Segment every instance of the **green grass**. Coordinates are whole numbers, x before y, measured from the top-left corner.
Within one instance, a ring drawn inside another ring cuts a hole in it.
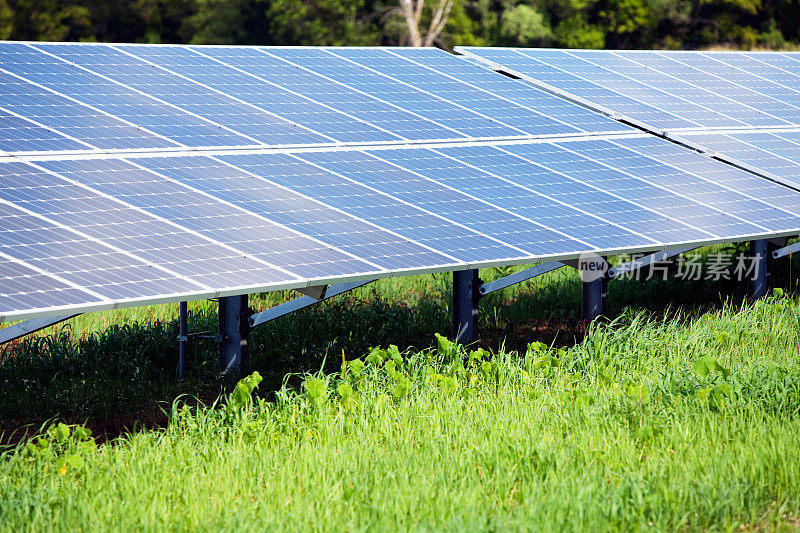
[[[483,300],[477,345],[455,349],[433,336],[449,329],[449,275],[386,280],[254,330],[246,372],[259,371],[263,382],[246,381],[240,388],[216,379],[214,346],[201,340],[192,345],[192,380],[180,387],[175,383],[175,306],[80,316],[67,328],[30,337],[8,351],[0,364],[0,417],[9,445],[0,457],[0,530],[137,529],[404,530],[711,530],[800,529],[800,298],[777,296],[755,304],[741,304],[743,291],[735,284],[617,281],[610,284],[610,309],[619,318],[584,329],[576,317],[581,290],[576,276],[566,268]],[[19,440],[25,423],[40,425],[49,418],[87,425],[99,438],[97,442],[57,424],[41,431],[41,438]],[[214,329],[215,305],[195,302],[190,315],[192,330]],[[253,298],[254,307],[268,307],[294,295],[281,293]],[[785,265],[775,269],[774,284],[794,285]],[[398,344],[402,357],[371,346]],[[497,269],[480,273],[489,280],[514,269]]]
[[[49,447],[16,447],[0,461],[0,524],[7,530],[165,528],[187,530],[251,527],[274,530],[383,530],[387,529],[502,530],[734,529],[740,525],[796,528],[800,493],[800,361],[791,355],[800,351],[800,301],[780,298],[740,309],[729,308],[690,319],[652,319],[643,314],[626,314],[611,325],[596,325],[579,345],[557,351],[535,345],[524,353],[501,353],[469,363],[466,354],[448,347],[405,354],[392,370],[387,352],[372,352],[360,374],[352,360],[344,373],[308,375],[300,388],[284,387],[266,401],[250,401],[245,387],[224,406],[192,407],[176,402],[166,429],[139,431],[98,447],[52,433]]]

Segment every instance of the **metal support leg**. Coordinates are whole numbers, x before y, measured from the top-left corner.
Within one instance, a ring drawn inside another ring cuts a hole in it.
[[[248,299],[246,295],[219,298],[219,330],[216,339],[219,345],[219,357],[220,371],[222,375],[238,376],[243,362],[247,359],[248,339],[250,329]]]
[[[763,240],[755,240],[750,242],[750,254],[753,260],[753,269],[751,277],[748,278],[749,287],[748,294],[751,300],[755,301],[764,297],[767,293],[768,257],[768,241]]]
[[[453,326],[452,337],[456,342],[469,343],[474,339],[475,329],[475,318],[478,314],[478,304],[479,296],[478,289],[481,285],[477,270],[462,270],[453,272],[453,303],[452,307],[453,319]]]
[[[186,378],[186,368],[188,336],[188,306],[187,302],[183,301],[179,305],[179,335],[178,339],[179,343],[178,370],[178,379],[180,383],[184,382]]]
[[[581,271],[582,283],[582,302],[581,317],[587,321],[592,321],[605,313],[606,309],[607,281],[608,283],[607,264],[604,258],[598,258],[585,261],[581,260],[578,266]]]

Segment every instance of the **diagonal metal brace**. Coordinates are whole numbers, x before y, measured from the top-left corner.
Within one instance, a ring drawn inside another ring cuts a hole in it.
[[[300,297],[253,315],[250,318],[250,327],[254,327],[264,323],[299,310],[370,283],[375,280],[369,280],[365,281],[361,281],[340,283],[327,286],[327,289],[320,299],[309,296]]]
[[[486,283],[481,285],[478,290],[481,296],[483,296],[510,286],[544,274],[562,267],[566,266],[564,262],[554,261],[553,262],[543,263],[499,279],[491,282]]]
[[[50,317],[30,319],[8,327],[0,329],[0,345],[9,342],[26,335],[53,325],[70,319],[82,313],[75,314],[65,315]]]
[[[800,251],[800,241],[795,243],[778,249],[772,252],[772,258],[777,259]]]
[[[621,264],[609,269],[608,273],[608,277],[612,279],[650,265],[690,251],[699,248],[696,246],[690,247],[666,249],[642,257],[626,263]]]

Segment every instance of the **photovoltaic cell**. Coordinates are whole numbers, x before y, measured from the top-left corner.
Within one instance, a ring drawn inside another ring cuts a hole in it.
[[[0,151],[15,152],[29,152],[61,150],[84,150],[91,147],[81,142],[71,139],[28,120],[16,116],[10,113],[0,110]]]
[[[201,238],[180,228],[131,208],[120,202],[103,196],[89,189],[75,185],[55,175],[33,169],[29,165],[9,163],[3,166],[3,181],[0,187],[0,198],[69,229],[73,230],[165,271],[189,279],[199,287],[229,288],[233,287],[263,285],[295,279],[292,275],[282,273],[222,246]],[[82,162],[64,161],[47,164],[52,171],[62,167],[69,169]]]
[[[180,115],[186,117],[187,112],[195,116],[189,121],[197,123],[199,117],[205,126],[217,128],[217,136],[221,133],[218,128],[223,127],[224,131],[240,141],[225,144],[258,144],[283,145],[326,142],[330,141],[320,135],[298,127],[286,120],[267,113],[206,87],[106,45],[82,46],[37,44],[43,50],[51,50],[61,58],[156,99],[161,102],[177,107]],[[219,145],[223,143],[213,138],[201,141],[203,146]],[[236,134],[245,136],[242,140]]]
[[[24,265],[4,258],[0,257],[0,309],[7,312],[24,311],[35,309],[45,310],[60,307],[66,308],[93,303],[101,303],[102,299],[43,274]]]
[[[404,139],[401,135],[382,130],[337,110],[349,108],[347,100],[354,97],[345,91],[338,90],[316,76],[298,73],[287,65],[251,48],[229,47],[199,48],[153,46],[118,46],[121,50],[151,62],[266,111],[307,127],[336,141],[345,142],[365,142],[396,141]],[[349,107],[361,109],[365,106],[353,106],[354,102],[349,102]],[[315,93],[309,90],[315,87],[320,90]]]
[[[76,234],[9,205],[0,203],[0,240],[3,244],[3,254],[38,269],[57,276],[72,284],[92,291],[108,299],[119,301],[147,298],[156,295],[173,295],[185,293],[198,292],[200,286],[152,267],[94,241]]]
[[[782,85],[780,80],[750,72],[730,63],[731,54],[708,52],[613,51],[572,50],[463,48],[471,56],[499,64],[528,77],[535,83],[543,83],[659,129],[787,126],[800,124],[800,91],[790,83]],[[770,74],[764,70],[767,62],[761,62],[760,74]],[[792,73],[782,72],[782,79],[785,83]],[[780,54],[758,54],[760,59]],[[753,61],[742,55],[746,67]]]
[[[470,60],[464,56],[455,56],[434,48],[394,48],[391,53],[422,64],[435,71],[464,81],[527,108],[526,112],[514,107],[501,118],[504,123],[514,126],[525,126],[529,123],[525,115],[532,110],[567,124],[584,132],[596,132],[633,131],[631,128],[602,115],[528,85],[521,84],[505,76],[499,76],[481,63]],[[535,134],[540,134],[544,131],[534,126],[531,131]]]
[[[325,176],[323,172],[287,156],[266,155],[258,156],[241,156],[237,155],[216,159],[201,157],[182,158],[177,164],[165,159],[151,158],[136,160],[139,164],[160,172],[167,172],[161,165],[170,164],[170,177],[237,206],[386,269],[394,270],[454,263],[449,258],[333,208],[312,197],[304,196],[295,192],[308,193],[310,185],[300,187],[299,183],[307,183],[316,175]],[[291,188],[284,184],[295,184]]]
[[[455,262],[473,259],[485,261],[506,259],[523,256],[524,252],[479,236],[475,233],[431,215],[419,208],[402,202],[348,180],[337,173],[328,172],[289,155],[255,155],[251,156],[226,156],[220,159],[297,193],[316,200],[354,218],[350,223],[354,229],[361,226],[368,236],[378,230],[385,234],[385,239],[393,241],[390,247],[407,251],[410,260],[420,261],[412,258],[425,250],[421,245],[432,251],[425,254],[434,259],[446,256]],[[357,241],[361,247],[372,246],[367,239],[355,234],[347,239]],[[406,261],[398,257],[390,256],[391,261]],[[319,235],[329,240],[334,235]]]
[[[623,92],[623,88],[612,85],[604,85],[602,81],[594,79],[594,72],[599,71],[607,77],[607,72],[592,66],[565,51],[557,50],[536,50],[535,54],[528,53],[528,49],[506,49],[458,47],[458,51],[466,52],[474,57],[488,61],[520,73],[538,82],[581,98],[603,108],[664,129],[701,127],[699,123],[669,111],[661,107],[661,98],[656,102],[650,102],[642,99],[632,98]],[[636,87],[640,91],[652,93],[645,88]]]
[[[372,155],[361,153],[334,152],[302,154],[302,158],[332,171],[378,192],[389,195],[406,203],[405,210],[411,209],[415,206],[437,216],[427,215],[434,227],[421,229],[421,235],[414,240],[443,239],[447,242],[456,243],[447,233],[456,231],[464,242],[460,244],[460,249],[449,251],[451,255],[458,253],[462,261],[469,254],[498,252],[512,256],[558,253],[587,246],[570,237],[556,232],[474,196],[468,195],[437,180],[404,170],[401,166],[377,159]],[[517,247],[516,254],[506,246],[501,246],[497,241]],[[497,259],[503,255],[484,255],[482,259]],[[458,226],[452,227],[453,223],[472,229],[458,232]],[[446,229],[441,227],[441,219],[451,222]],[[367,194],[368,189],[355,186],[353,190],[362,190]],[[347,202],[351,201],[352,196],[347,196]]]
[[[336,80],[300,67],[272,54],[273,49],[254,47],[193,47],[192,50],[234,67],[265,81],[275,83],[292,92],[335,110],[337,115],[322,114],[311,116],[306,115],[307,109],[304,105],[298,108],[289,103],[281,114],[315,128],[313,123],[320,118],[336,123],[343,121],[350,126],[335,126],[340,129],[352,130],[360,126],[354,120],[345,120],[348,116],[376,128],[389,131],[403,139],[411,140],[464,138],[465,135],[420,116],[413,109],[407,110],[371,96]],[[328,131],[331,136],[336,132]]]
[[[148,165],[158,169],[160,174],[149,171],[136,164],[122,160],[99,159],[43,162],[42,165],[64,177],[71,179],[196,232],[216,241],[228,244],[251,256],[288,270],[304,278],[311,278],[372,272],[380,269],[242,209],[224,203],[214,196],[206,195],[173,179],[185,158],[168,158],[147,158]],[[202,167],[192,160],[189,166],[202,172]]]
[[[762,133],[753,132],[747,133],[728,132],[726,133],[687,134],[685,138],[702,146],[716,151],[758,169],[763,169],[771,175],[779,178],[785,182],[800,188],[800,132]]]

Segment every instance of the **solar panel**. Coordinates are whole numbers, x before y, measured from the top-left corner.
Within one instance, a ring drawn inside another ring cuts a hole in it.
[[[699,149],[791,186],[800,186],[800,170],[795,151],[796,145],[783,136],[800,133],[800,53],[786,53],[619,51],[516,49],[464,48],[459,50],[476,59],[519,75],[531,83],[593,108],[681,142],[686,142]]]
[[[458,50],[489,63],[520,74],[533,83],[548,87],[647,125],[652,129],[672,131],[691,128],[780,127],[800,124],[800,87],[787,79],[800,71],[784,71],[776,80],[767,70],[769,53],[754,55],[761,64],[761,75],[757,75],[733,58],[740,56],[747,62],[753,62],[753,58],[736,53],[639,51],[617,51],[477,48],[465,47]],[[774,55],[800,65],[789,56],[775,53]]]
[[[0,43],[0,137],[0,318],[6,320],[74,309],[93,309],[283,289],[388,276],[573,258],[587,252],[607,254],[800,233],[800,193],[643,133],[575,103],[499,75],[478,64],[433,49],[217,47],[40,43]]]

